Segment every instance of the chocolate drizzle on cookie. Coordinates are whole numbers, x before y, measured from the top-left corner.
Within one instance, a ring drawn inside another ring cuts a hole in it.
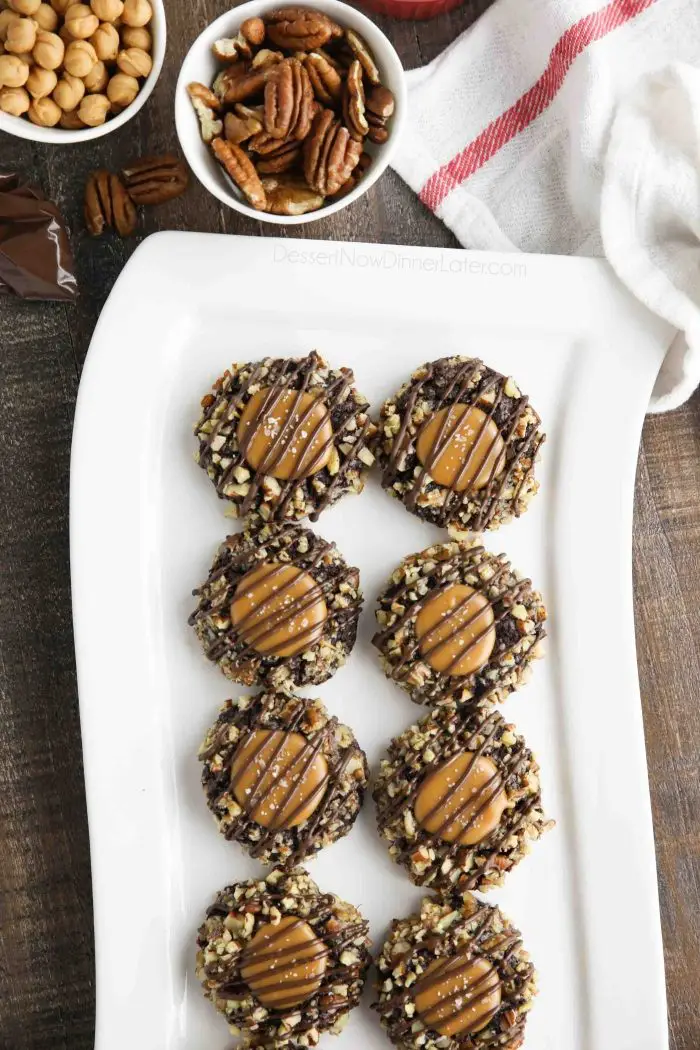
[[[419,964],[418,979],[393,994],[384,993],[373,1008],[378,1011],[392,1041],[400,1047],[411,1031],[415,1010],[428,1030],[466,1050],[485,1047],[518,1047],[525,1025],[525,1015],[517,1010],[524,989],[532,982],[534,968],[522,951],[522,938],[495,907],[477,902],[474,897],[448,899],[444,905],[462,913],[462,917],[450,926],[450,932],[442,934],[432,931],[415,943],[410,953],[403,953],[402,973],[415,973],[412,960]],[[393,965],[389,941],[378,961],[380,980]],[[452,936],[454,929],[459,929],[458,944]],[[399,919],[392,924],[401,930],[403,925]],[[471,914],[463,914],[467,905],[473,908]],[[414,1010],[405,1009],[408,1003],[413,1003]],[[386,957],[392,960],[387,967]]]
[[[318,991],[323,981],[329,954],[328,946],[317,937],[313,928],[301,918],[289,915],[281,918],[277,924],[268,923],[261,926],[243,951],[241,961],[241,978],[255,996],[264,1005],[280,1011],[302,1004]]]
[[[474,845],[486,856],[484,862],[459,872],[456,883],[460,890],[479,888],[490,866],[511,867],[505,844],[524,824],[540,803],[539,791],[523,800],[520,780],[532,762],[532,754],[520,737],[504,756],[496,754],[500,738],[507,727],[498,712],[466,721],[460,711],[441,713],[442,723],[437,734],[429,738],[428,746],[435,757],[423,766],[420,777],[414,777],[415,755],[403,760],[391,773],[391,782],[403,785],[398,797],[392,798],[380,784],[374,793],[380,830],[389,827],[407,812],[414,812],[416,829],[396,855],[396,859],[404,864],[420,852],[421,847],[442,845],[429,884],[436,889],[455,885],[455,873]],[[460,773],[451,781],[442,779],[432,806],[426,807],[419,819],[414,809],[430,778],[441,773],[455,758],[460,760]],[[484,758],[489,758],[490,764],[468,794],[463,789]],[[496,825],[482,830],[481,823],[487,815]],[[392,744],[390,755],[400,746],[400,740]],[[449,858],[451,862],[443,871],[444,860]],[[489,812],[496,803],[501,811]]]
[[[294,867],[319,848],[319,838],[332,813],[345,823],[341,833],[348,830],[361,805],[365,777],[348,781],[347,769],[354,760],[358,769],[364,769],[364,755],[354,738],[342,749],[333,744],[339,720],[330,717],[318,731],[304,731],[303,724],[308,712],[307,700],[270,693],[256,699],[255,706],[225,708],[208,745],[199,752],[204,765],[202,779],[213,813],[218,816],[220,805],[228,823],[222,827],[228,839],[243,842],[253,858],[263,856],[282,837],[288,848],[282,867]],[[242,809],[237,817],[231,815],[228,799],[233,794]],[[230,727],[239,727],[245,732],[233,744],[229,743]],[[349,814],[350,797],[355,795],[353,813]],[[278,712],[280,706],[284,708],[284,718]]]
[[[354,642],[361,604],[358,569],[343,564],[333,544],[292,523],[276,525],[261,539],[259,531],[231,536],[221,547],[205,584],[193,592],[200,602],[187,621],[197,631],[208,659],[219,663],[227,676],[247,684],[266,681],[277,666],[283,663],[300,671],[295,684],[326,679],[308,677],[320,664],[310,664],[302,655],[325,640],[342,643],[349,654]],[[352,597],[337,601],[345,589]]]
[[[225,411],[221,411],[220,398],[226,394],[230,376],[221,377],[218,396],[208,395],[203,402],[203,415],[196,427],[199,443],[199,462],[213,478],[220,498],[228,498],[227,489],[235,484],[241,468],[245,468],[245,480],[241,482],[238,499],[240,517],[245,516],[255,508],[266,478],[272,478],[279,490],[270,506],[270,521],[287,517],[299,485],[308,485],[315,511],[308,516],[314,521],[334,500],[351,466],[360,469],[359,454],[364,447],[372,426],[362,407],[352,396],[353,371],[342,367],[324,386],[310,385],[315,373],[327,367],[315,351],[301,359],[266,359],[253,366],[228,403]],[[335,450],[337,454],[335,472],[328,471],[320,488],[316,488],[311,480],[327,466]],[[238,416],[235,431],[224,434],[224,427],[228,431]],[[357,420],[358,412],[365,417],[359,426]]]
[[[438,699],[445,703],[460,695],[465,685],[487,665],[494,651],[498,662],[514,651],[522,640],[519,632],[505,644],[499,644],[499,625],[512,618],[512,607],[532,589],[530,579],[518,580],[498,588],[497,595],[493,597],[493,589],[503,577],[512,571],[505,557],[479,588],[464,585],[454,578],[461,568],[477,570],[485,548],[475,546],[459,551],[436,567],[433,584],[427,594],[415,597],[415,580],[411,579],[401,586],[388,589],[383,598],[391,608],[404,609],[385,629],[375,634],[372,644],[386,655],[386,643],[396,634],[404,634],[398,659],[387,660],[386,674],[400,683],[409,681],[417,659],[427,661],[432,671],[431,679],[417,692],[422,702]],[[443,615],[424,632],[419,631],[421,613],[434,603],[440,603]],[[537,638],[544,636],[544,627],[537,623]],[[412,631],[405,630],[411,624]]]
[[[408,485],[401,496],[407,506],[443,527],[455,522],[474,531],[488,529],[499,503],[506,500],[512,513],[518,513],[519,496],[545,437],[538,427],[538,417],[520,433],[523,418],[530,407],[527,396],[512,397],[506,391],[511,380],[485,366],[479,359],[439,359],[425,365],[395,406],[402,420],[385,460],[382,485],[390,491],[397,479]],[[420,498],[426,484],[432,480],[445,491],[444,502],[420,506]],[[433,399],[428,417],[417,433],[413,415],[420,401]],[[468,512],[468,524],[459,518],[471,502],[477,506]],[[520,475],[513,485],[516,470]]]

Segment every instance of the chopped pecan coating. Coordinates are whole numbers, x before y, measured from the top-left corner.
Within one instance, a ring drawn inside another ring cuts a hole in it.
[[[211,144],[215,155],[229,176],[238,187],[253,207],[259,210],[264,210],[266,206],[266,196],[259,177],[249,157],[241,147],[220,138],[215,138]]]

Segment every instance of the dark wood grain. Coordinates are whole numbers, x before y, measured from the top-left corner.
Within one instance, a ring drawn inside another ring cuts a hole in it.
[[[93,955],[90,871],[71,622],[68,552],[68,486],[71,425],[80,370],[100,307],[136,242],[87,238],[80,218],[82,186],[87,173],[97,165],[118,168],[135,155],[176,147],[172,108],[174,82],[183,56],[194,36],[225,7],[207,0],[168,7],[169,37],[166,66],[152,98],[133,123],[94,144],[48,148],[0,135],[0,167],[21,169],[58,201],[71,223],[82,295],[79,305],[0,303],[0,1050],[88,1050],[93,1044]],[[677,413],[647,420],[638,474],[634,546],[637,636],[658,855],[673,1050],[697,1050],[700,1045],[700,931],[695,918],[700,910],[700,785],[698,755],[700,739],[700,622],[697,613],[700,574],[700,401],[697,397]],[[291,236],[450,246],[454,238],[390,172],[367,197],[340,215],[289,231]],[[267,228],[226,211],[196,183],[185,197],[144,215],[143,234],[169,228],[265,235]],[[428,61],[489,6],[490,0],[470,0],[459,11],[421,25],[380,20],[408,68]],[[624,892],[624,872],[612,876],[610,893]]]

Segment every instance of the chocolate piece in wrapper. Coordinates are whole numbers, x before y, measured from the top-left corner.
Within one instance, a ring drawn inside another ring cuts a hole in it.
[[[45,198],[41,192],[27,183],[21,174],[11,172],[0,172],[0,294],[10,294],[29,300],[56,300],[71,301],[76,298],[78,289],[65,222],[56,205]]]

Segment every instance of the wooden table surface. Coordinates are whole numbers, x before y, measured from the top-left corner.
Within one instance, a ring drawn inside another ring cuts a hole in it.
[[[78,306],[0,301],[0,1049],[6,1050],[87,1050],[93,1046],[94,985],[91,885],[71,618],[68,546],[68,493],[71,428],[81,368],[100,307],[136,242],[88,238],[81,221],[81,195],[85,176],[96,166],[118,167],[135,156],[176,147],[172,93],[180,62],[191,41],[225,6],[212,0],[168,4],[168,58],[154,94],[134,122],[94,144],[49,148],[0,135],[0,166],[24,171],[61,205],[71,224],[82,293]],[[646,420],[638,471],[634,544],[637,640],[655,824],[673,1050],[698,1050],[700,1039],[700,791],[698,753],[700,741],[700,560],[700,397],[675,413]],[[454,239],[391,172],[365,198],[340,215],[289,231],[292,236],[454,247]],[[183,198],[144,214],[143,234],[168,228],[264,235],[270,228],[227,212],[196,183]],[[489,6],[489,0],[469,0],[461,10],[420,25],[381,20],[407,68],[427,62]],[[612,872],[609,893],[624,893],[624,872]],[[129,321],[125,316],[123,338],[129,340]]]

